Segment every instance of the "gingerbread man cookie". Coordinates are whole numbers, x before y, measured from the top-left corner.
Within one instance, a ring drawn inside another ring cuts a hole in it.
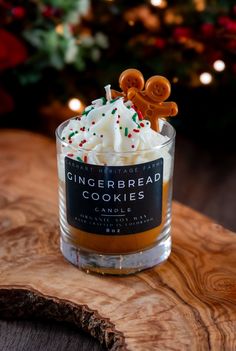
[[[112,98],[121,97],[127,97],[127,95],[128,89],[133,87],[139,91],[143,90],[145,82],[142,74],[139,70],[135,69],[128,69],[124,71],[120,74],[119,81],[119,85],[122,91],[122,92],[117,91],[112,89],[111,91],[112,95]]]
[[[159,76],[154,76],[148,79],[145,85],[145,90],[141,90],[144,88],[144,79],[142,74],[140,71],[133,69],[128,69],[123,72],[120,77],[119,82],[121,88],[123,92],[122,93],[114,92],[118,94],[115,96],[123,96],[132,101],[134,105],[137,109],[141,111],[145,118],[151,122],[151,126],[154,130],[158,131],[158,117],[165,117],[174,116],[177,114],[178,110],[177,104],[174,102],[164,102],[170,96],[171,88],[170,83],[165,77]]]

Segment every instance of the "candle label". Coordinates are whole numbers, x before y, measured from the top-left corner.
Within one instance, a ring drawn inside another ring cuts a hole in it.
[[[65,157],[65,165],[67,220],[70,225],[87,232],[105,235],[121,235],[133,234],[146,231],[160,225],[162,220],[162,196],[163,174],[163,158],[142,164],[127,166],[106,166],[92,165],[84,163]]]

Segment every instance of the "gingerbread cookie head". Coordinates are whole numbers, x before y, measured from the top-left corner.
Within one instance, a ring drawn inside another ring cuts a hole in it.
[[[139,91],[143,90],[145,82],[142,74],[139,70],[135,69],[128,69],[124,71],[123,71],[119,78],[119,85],[122,91],[127,95],[128,89],[133,88],[137,89],[137,91]]]
[[[170,96],[171,88],[170,82],[164,77],[163,76],[159,76],[155,75],[148,79],[145,85],[145,91],[147,96],[152,100],[156,102],[162,102],[166,100]]]

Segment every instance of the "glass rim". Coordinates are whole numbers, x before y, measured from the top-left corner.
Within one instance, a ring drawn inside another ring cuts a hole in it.
[[[114,154],[118,155],[125,154],[133,154],[144,153],[149,151],[153,151],[161,149],[169,145],[170,144],[172,144],[175,139],[176,133],[175,129],[166,119],[160,118],[158,119],[160,124],[160,122],[167,125],[171,130],[171,135],[168,140],[161,144],[162,145],[157,145],[154,147],[140,150],[120,151],[99,151],[92,149],[87,149],[82,147],[76,148],[68,143],[60,137],[59,131],[63,126],[71,120],[72,120],[77,118],[81,116],[79,115],[68,119],[64,121],[56,128],[55,132],[56,138],[62,145],[67,146],[71,149],[76,151],[76,152],[80,151],[81,152],[93,152],[97,154]]]

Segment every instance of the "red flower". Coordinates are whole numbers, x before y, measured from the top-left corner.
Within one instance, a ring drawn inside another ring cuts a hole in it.
[[[26,12],[25,8],[24,8],[21,6],[15,6],[17,7],[13,7],[11,11],[13,16],[18,19],[21,19],[25,17]]]
[[[236,21],[231,20],[231,21],[227,23],[226,28],[230,33],[236,33]]]
[[[231,19],[227,16],[220,16],[218,20],[218,22],[221,26],[225,26],[224,27],[228,25],[229,22],[231,22]]]
[[[159,49],[164,49],[164,48],[166,45],[166,41],[162,38],[156,38],[154,44],[155,47]]]
[[[192,32],[190,28],[186,27],[176,27],[173,32],[173,35],[176,40],[182,39],[191,38],[192,36]]]
[[[213,24],[211,23],[204,23],[203,25],[202,23],[201,30],[203,35],[209,37],[213,36],[215,32],[215,28]]]
[[[9,68],[14,67],[20,64],[26,60],[27,56],[26,50],[24,45],[21,41],[12,34],[8,32],[3,29],[0,29],[0,70],[3,70]]]

